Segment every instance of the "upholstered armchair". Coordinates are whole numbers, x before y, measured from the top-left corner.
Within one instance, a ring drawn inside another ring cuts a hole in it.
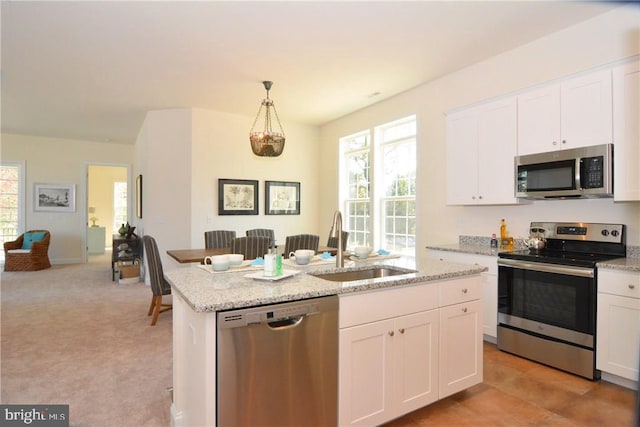
[[[52,267],[48,256],[48,250],[50,242],[50,233],[46,230],[31,230],[18,237],[15,241],[5,242],[4,246],[5,262],[4,271],[34,271]]]

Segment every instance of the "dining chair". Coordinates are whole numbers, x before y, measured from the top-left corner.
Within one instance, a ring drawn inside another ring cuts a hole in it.
[[[220,230],[213,230],[211,231],[205,231],[204,234],[205,244],[205,248],[231,248],[231,240],[236,237],[236,231]]]
[[[170,285],[164,276],[161,260],[155,239],[147,234],[142,237],[144,245],[144,252],[147,259],[148,270],[152,294],[152,298],[148,314],[149,316],[153,315],[151,326],[156,324],[159,314],[172,309],[172,304],[166,304],[162,302],[163,296],[172,294]]]
[[[327,247],[336,248],[338,247],[338,237],[330,237],[329,235],[327,242]],[[346,231],[342,231],[342,247],[343,251],[346,250],[349,233]]]
[[[275,242],[275,235],[274,230],[270,229],[251,229],[246,231],[246,236],[249,237],[269,237],[270,239],[270,244],[272,247],[276,247]]]
[[[254,259],[258,257],[263,257],[268,251],[272,240],[268,237],[250,236],[252,237],[237,237],[231,240],[231,253],[244,255],[245,260]]]
[[[295,235],[287,236],[285,242],[284,258],[289,258],[289,253],[299,249],[308,249],[313,250],[316,252],[318,251],[319,241],[319,235],[307,234],[301,234]]]

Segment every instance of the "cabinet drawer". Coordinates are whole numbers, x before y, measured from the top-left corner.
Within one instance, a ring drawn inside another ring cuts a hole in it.
[[[386,288],[374,291],[345,295],[340,295],[339,327],[344,328],[352,326],[391,318],[403,315],[434,309],[438,307],[438,288],[436,283],[427,283],[414,286],[405,286],[394,289]]]
[[[459,278],[452,280],[439,283],[439,304],[441,307],[464,302],[480,299],[482,294],[482,284],[480,276],[472,276],[474,277],[463,278]]]
[[[640,298],[640,273],[606,269],[600,269],[598,272],[598,292],[635,298]]]

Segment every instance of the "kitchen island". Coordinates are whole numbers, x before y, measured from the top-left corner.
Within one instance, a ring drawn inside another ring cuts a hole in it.
[[[165,274],[172,285],[173,299],[173,356],[174,371],[172,416],[175,426],[216,426],[216,313],[226,310],[336,295],[340,297],[339,424],[368,425],[384,422],[482,381],[481,281],[479,275],[485,267],[429,260],[416,268],[404,259],[374,259],[370,261],[349,262],[344,269],[337,269],[330,263],[312,263],[307,266],[284,267],[299,273],[280,281],[267,282],[246,278],[248,271],[211,273],[198,266],[170,271]],[[355,373],[348,368],[355,363],[359,366],[357,346],[365,332],[373,335],[366,338],[386,340],[380,351],[393,352],[398,366],[403,365],[402,360],[416,360],[413,343],[421,355],[417,359],[422,366],[407,366],[403,374],[386,370],[399,368],[388,366],[382,367],[368,361],[389,360],[389,355],[368,354],[366,382],[362,383],[362,371]],[[313,276],[318,273],[365,269],[373,264],[392,266],[396,269],[405,269],[403,275],[345,282],[335,282]],[[374,373],[386,387],[393,378],[395,390],[378,390],[368,385]],[[402,392],[402,380],[413,381],[410,388],[415,395],[408,399]],[[398,330],[395,350],[388,341],[395,334],[386,328],[390,325]],[[416,325],[404,326],[403,321],[417,321]],[[423,386],[424,390],[416,391],[416,386]],[[414,328],[419,334],[410,333]]]

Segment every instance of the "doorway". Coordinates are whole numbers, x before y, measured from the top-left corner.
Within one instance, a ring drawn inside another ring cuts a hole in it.
[[[102,262],[109,263],[111,259],[111,244],[113,234],[117,234],[121,225],[128,222],[128,184],[129,166],[96,164],[88,164],[87,169],[87,204],[85,208],[87,213],[87,261],[92,262]]]

